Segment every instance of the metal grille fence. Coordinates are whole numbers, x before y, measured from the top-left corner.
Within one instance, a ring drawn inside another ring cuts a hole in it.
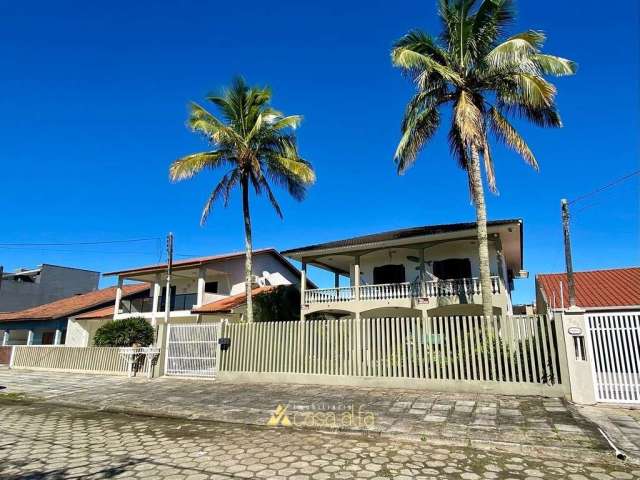
[[[588,338],[591,357],[590,361],[594,378],[596,401],[620,403],[640,403],[640,312],[613,312],[586,315],[589,332]]]
[[[220,331],[220,323],[213,324],[177,324],[169,325],[168,328],[165,372],[167,375],[193,377],[215,377],[217,369],[218,340]]]
[[[122,375],[126,375],[128,371],[128,363],[119,353],[119,347],[78,347],[56,346],[14,346],[14,355],[12,368],[21,368],[39,370],[53,370]],[[146,364],[142,364],[138,367],[144,371]]]
[[[555,385],[561,383],[557,339],[554,322],[544,316],[519,316],[487,319],[483,317],[457,316],[452,317],[404,318],[377,318],[235,324],[226,325],[222,335],[231,339],[231,348],[221,356],[221,371],[236,372],[263,372],[453,380],[510,382]]]

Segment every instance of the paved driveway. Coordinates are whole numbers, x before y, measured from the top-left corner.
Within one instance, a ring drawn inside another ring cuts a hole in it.
[[[376,480],[445,479],[551,479],[588,480],[631,479],[640,477],[640,467],[610,462],[585,463],[582,458],[562,461],[489,451],[428,445],[422,442],[406,442],[384,438],[366,438],[284,428],[270,429],[240,425],[133,416],[63,407],[41,403],[25,404],[0,399],[0,477],[4,480],[44,480],[121,478],[179,480],[254,478],[305,480],[368,478]]]

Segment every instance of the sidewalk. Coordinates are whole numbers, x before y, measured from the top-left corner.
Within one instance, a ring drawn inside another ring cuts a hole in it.
[[[23,394],[34,400],[76,407],[138,414],[266,426],[269,421],[285,426],[287,420],[296,426],[414,440],[433,444],[505,451],[512,453],[559,459],[575,459],[577,454],[586,462],[613,458],[612,452],[593,424],[578,413],[574,407],[558,399],[408,391],[403,390],[296,385],[260,385],[164,378],[150,380],[146,379],[0,369],[0,394]],[[327,419],[337,419],[339,429]]]

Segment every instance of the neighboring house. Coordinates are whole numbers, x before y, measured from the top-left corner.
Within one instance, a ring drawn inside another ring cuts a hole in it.
[[[587,271],[574,273],[577,306],[589,312],[605,312],[610,310],[621,311],[625,310],[636,311],[640,310],[640,267]],[[536,300],[538,313],[543,314],[566,310],[569,306],[569,301],[567,277],[566,273],[554,273],[536,275]]]
[[[301,316],[309,318],[334,318],[343,316],[368,317],[393,317],[459,315],[482,315],[476,223],[455,224],[426,226],[391,231],[307,246],[284,251],[283,255],[301,262],[303,274]],[[488,221],[490,265],[494,313],[500,315],[512,314],[511,293],[514,279],[524,277],[523,264],[522,220]],[[311,289],[305,282],[307,264],[332,272],[334,276],[334,288]],[[341,277],[348,277],[348,285],[342,286]]]
[[[52,345],[67,344],[78,345],[82,343],[77,337],[83,333],[77,331],[73,321],[74,317],[94,309],[108,306],[113,310],[113,303],[116,296],[116,287],[112,287],[104,289],[72,296],[32,308],[16,312],[0,313],[0,332],[2,345]],[[124,287],[122,291],[123,298],[137,295],[149,287],[142,285]]]
[[[75,268],[47,264],[43,264],[36,268],[30,269],[20,269],[13,272],[3,272],[0,284],[0,312],[11,312],[18,311],[44,304],[74,295],[97,290],[100,274],[99,272]]]
[[[233,321],[242,321],[246,306],[245,283],[245,252],[237,252],[225,254],[174,261],[170,295],[171,323],[188,323],[217,321],[223,318]],[[116,305],[110,312],[106,309],[88,314],[109,320],[140,316],[149,319],[152,324],[164,318],[165,307],[167,263],[110,272],[104,275],[117,275],[119,288],[127,281],[143,282],[149,287],[150,291],[135,298],[125,299],[116,298]],[[301,275],[298,269],[273,248],[253,250],[253,295],[264,292],[275,286],[284,285],[294,285],[299,288]]]

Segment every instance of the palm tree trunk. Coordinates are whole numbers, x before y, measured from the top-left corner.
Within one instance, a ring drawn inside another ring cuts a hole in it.
[[[483,315],[487,318],[491,317],[493,313],[492,290],[489,259],[486,208],[481,173],[479,159],[478,147],[472,146],[471,151],[471,159],[468,171],[473,200],[476,208],[477,230],[479,257],[479,265]]]
[[[245,232],[245,246],[246,250],[245,265],[245,282],[246,304],[246,321],[250,323],[253,321],[252,283],[252,238],[251,223],[249,203],[249,190],[248,179],[245,177],[242,181],[242,192],[243,212]]]

